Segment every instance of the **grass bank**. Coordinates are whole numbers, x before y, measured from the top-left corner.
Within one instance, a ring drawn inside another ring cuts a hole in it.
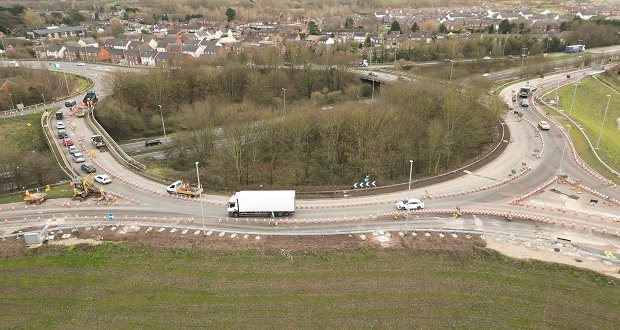
[[[575,92],[575,85],[573,84],[561,88],[558,93],[560,100],[559,106],[579,124],[592,143],[596,147],[608,100],[607,95],[611,95],[609,106],[602,133],[599,148],[596,153],[610,166],[616,170],[620,170],[620,94],[616,90],[620,90],[620,84],[617,79],[613,79],[603,76],[605,83],[594,77],[585,78],[581,80]],[[597,163],[593,155],[589,156],[582,151],[580,155],[585,154],[582,158],[591,158]],[[588,164],[594,168],[595,164],[589,160]],[[550,93],[549,97],[554,97],[554,93]],[[584,138],[583,145],[588,146]],[[573,94],[575,100],[573,106]]]
[[[549,263],[517,260],[484,252],[475,253],[466,258],[398,250],[365,250],[310,253],[280,251],[270,254],[258,250],[223,252],[179,248],[175,249],[148,248],[130,244],[105,243],[97,246],[45,247],[32,251],[30,256],[1,259],[0,289],[3,293],[0,305],[2,323],[10,327],[117,328],[135,327],[164,328],[178,327],[241,328],[357,328],[363,327],[414,328],[615,328],[620,319],[619,281],[591,272]]]

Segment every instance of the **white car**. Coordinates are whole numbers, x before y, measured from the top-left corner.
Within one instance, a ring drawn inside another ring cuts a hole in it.
[[[550,130],[550,124],[549,126],[548,122],[544,121],[540,121],[538,124],[539,129],[542,130]]]
[[[78,148],[74,145],[70,145],[72,146],[68,146],[68,150],[70,154],[74,154],[79,152]]]
[[[85,63],[81,62],[77,62],[76,65],[79,66],[85,66]]]
[[[57,129],[64,129],[66,128],[64,122],[60,121],[56,122],[56,125]]]
[[[78,152],[73,154],[74,161],[77,163],[85,162],[85,159],[82,153]]]
[[[485,60],[489,60],[492,58],[490,56],[486,56],[482,58]]]
[[[397,203],[396,208],[399,210],[420,210],[424,208],[424,202],[420,200],[415,198],[410,198],[412,199],[407,199],[399,202]]]
[[[111,178],[106,174],[102,174],[94,176],[94,180],[102,184],[107,184],[111,183]]]
[[[484,73],[483,72],[482,77],[490,77],[490,74],[488,73]]]

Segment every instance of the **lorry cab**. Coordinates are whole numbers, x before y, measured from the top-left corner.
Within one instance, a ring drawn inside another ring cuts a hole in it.
[[[177,181],[171,184],[171,185],[167,187],[167,192],[170,194],[174,194],[176,193],[178,189],[182,187],[183,183],[182,181]]]
[[[228,212],[230,216],[238,213],[237,201],[235,193],[234,195],[232,195],[228,203],[227,204],[227,212]]]

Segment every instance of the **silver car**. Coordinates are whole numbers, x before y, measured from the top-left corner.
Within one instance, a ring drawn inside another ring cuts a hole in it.
[[[73,154],[74,161],[77,163],[80,163],[85,162],[85,159],[81,152],[77,152]]]

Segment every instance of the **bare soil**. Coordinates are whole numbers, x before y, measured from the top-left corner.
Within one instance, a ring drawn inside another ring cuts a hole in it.
[[[181,230],[171,233],[169,228],[162,232],[158,232],[159,227],[152,227],[152,231],[146,232],[148,227],[142,227],[137,231],[128,230],[126,234],[121,232],[123,228],[119,227],[113,231],[108,226],[102,230],[95,229],[72,232],[72,238],[66,239],[60,239],[62,233],[57,232],[54,240],[48,243],[66,245],[106,241],[125,242],[146,247],[165,248],[200,249],[225,252],[241,250],[257,250],[267,254],[287,252],[317,252],[391,249],[448,254],[461,258],[465,258],[476,253],[484,250],[487,243],[478,236],[459,236],[455,238],[450,235],[443,237],[436,235],[427,236],[423,235],[401,237],[395,233],[389,236],[389,245],[381,244],[376,236],[368,235],[363,239],[358,235],[318,236],[272,236],[238,235],[231,239],[231,233],[212,232],[211,235],[194,234],[194,229],[183,235]],[[22,256],[29,253],[23,238],[17,239],[12,238],[0,241],[0,257]]]

